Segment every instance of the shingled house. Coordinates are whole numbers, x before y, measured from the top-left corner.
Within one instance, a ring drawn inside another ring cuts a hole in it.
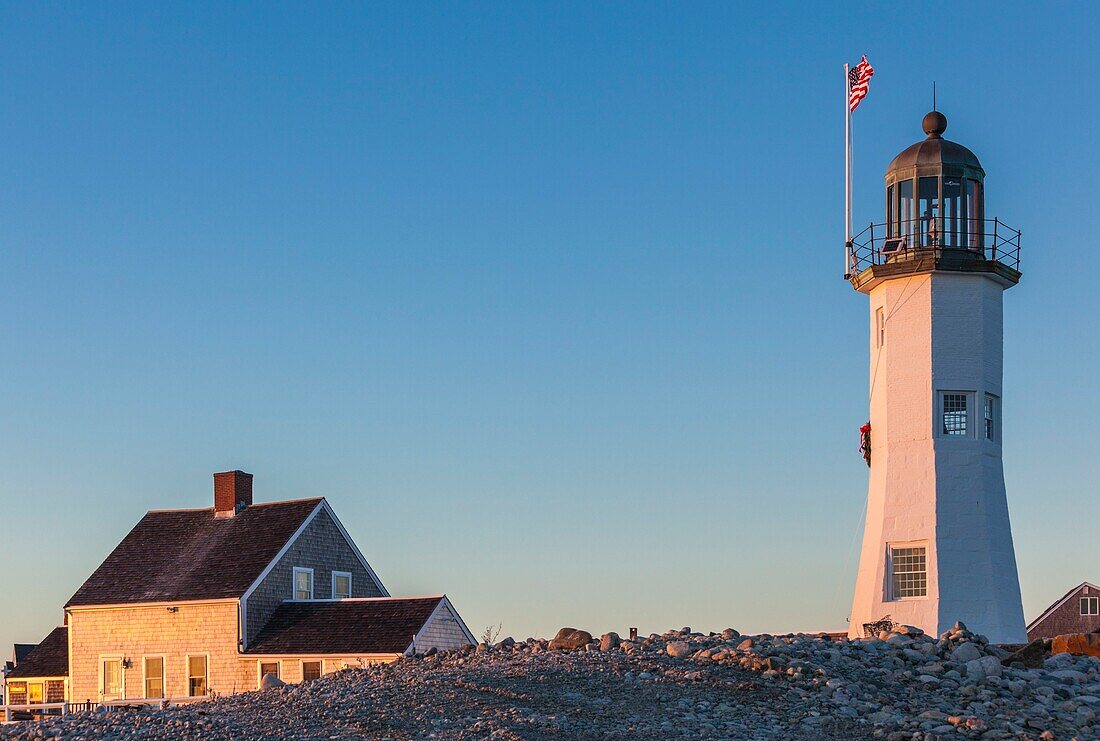
[[[40,644],[15,644],[11,665],[4,674],[6,703],[15,705],[60,702],[65,701],[68,672],[68,632],[65,626],[55,628]]]
[[[1086,581],[1073,588],[1046,610],[1027,627],[1027,635],[1029,642],[1041,638],[1052,638],[1061,634],[1100,632],[1100,587]]]
[[[63,607],[67,632],[66,700],[73,702],[171,698],[199,698],[257,689],[263,675],[273,674],[288,682],[306,681],[342,668],[392,660],[411,651],[455,648],[476,641],[446,596],[392,598],[324,498],[253,504],[252,475],[237,470],[214,474],[214,508],[148,512]],[[57,634],[57,630],[25,659],[27,663]]]

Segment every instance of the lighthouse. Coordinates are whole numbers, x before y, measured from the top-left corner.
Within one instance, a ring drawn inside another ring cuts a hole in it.
[[[1019,282],[1020,232],[985,214],[985,172],[972,150],[944,138],[948,119],[935,110],[922,119],[926,137],[898,154],[885,171],[885,222],[871,225],[848,242],[848,278],[855,290],[869,297],[869,430],[864,427],[864,446],[870,469],[865,527],[849,627],[850,638],[867,637],[896,625],[911,625],[937,636],[959,621],[997,643],[1023,643],[1026,635],[1002,464],[1002,438],[1009,426],[1002,412],[1013,405],[1002,384],[1003,348],[1003,293]]]

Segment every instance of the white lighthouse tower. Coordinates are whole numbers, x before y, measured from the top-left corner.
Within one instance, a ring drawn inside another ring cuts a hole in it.
[[[1002,295],[1019,281],[1020,233],[984,215],[984,170],[970,149],[942,138],[948,120],[935,110],[922,120],[926,138],[898,154],[886,171],[886,223],[872,225],[848,244],[851,284],[870,299],[870,470],[866,522],[849,630],[850,637],[864,637],[891,623],[913,625],[937,636],[958,620],[997,643],[1027,641],[1002,466],[1003,347]]]

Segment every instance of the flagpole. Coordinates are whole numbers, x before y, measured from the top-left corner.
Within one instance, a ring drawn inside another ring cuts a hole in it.
[[[851,271],[849,246],[852,238],[851,211],[851,201],[852,197],[851,178],[852,159],[851,152],[851,121],[849,64],[845,62],[844,67],[845,94],[844,98],[845,116],[845,220],[844,275],[847,279]]]

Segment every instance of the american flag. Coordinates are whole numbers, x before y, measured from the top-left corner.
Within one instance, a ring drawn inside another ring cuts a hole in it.
[[[870,81],[874,73],[874,69],[868,62],[865,55],[858,64],[849,70],[849,98],[848,102],[850,111],[854,111],[868,94]]]

